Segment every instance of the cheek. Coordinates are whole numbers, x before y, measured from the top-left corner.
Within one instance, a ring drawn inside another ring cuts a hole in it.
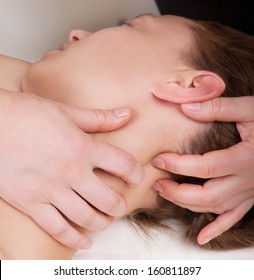
[[[31,65],[27,72],[27,73],[22,83],[23,89],[25,91],[31,92],[40,96],[47,98],[54,99],[55,94],[55,90],[54,89],[57,82],[57,77],[59,77],[58,73],[57,73],[53,75],[52,71],[52,67],[48,67],[47,63],[43,62],[45,61],[41,61]]]
[[[59,59],[60,55],[54,55],[54,56],[38,62],[31,65],[22,83],[23,90],[26,91],[31,92],[45,98],[48,98],[58,102],[62,102],[71,105],[71,100],[76,98],[77,89],[76,85],[78,79],[81,80],[80,76],[81,70],[80,72],[74,71],[69,63],[69,68],[64,61]]]
[[[124,195],[127,201],[128,205],[128,210],[126,214],[128,214],[135,210],[143,208],[154,208],[158,206],[158,192],[155,191],[152,187],[155,181],[156,181],[162,178],[168,178],[168,173],[166,172],[161,171],[155,168],[154,168],[150,163],[145,166],[144,165],[145,176],[143,182],[138,186],[130,188],[125,190]]]
[[[127,207],[126,211],[123,216],[127,215],[133,211],[142,208],[154,208],[158,206],[157,200],[158,198],[158,194],[152,187],[153,183],[157,180],[163,178],[167,178],[168,174],[159,170],[155,168],[150,164],[144,165],[144,170],[145,174],[144,179],[140,185],[136,186],[130,186],[125,182],[117,177],[114,176],[101,170],[95,170],[95,174],[106,184],[111,187],[114,191],[124,197],[127,203]]]

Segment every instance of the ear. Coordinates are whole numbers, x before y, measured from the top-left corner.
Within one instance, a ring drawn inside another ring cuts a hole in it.
[[[212,72],[206,71],[198,71],[189,71],[188,74],[183,74],[176,78],[171,79],[162,81],[150,89],[153,95],[158,98],[167,101],[180,104],[187,103],[199,102],[204,101],[220,96],[224,91],[226,86],[222,78],[218,75]]]

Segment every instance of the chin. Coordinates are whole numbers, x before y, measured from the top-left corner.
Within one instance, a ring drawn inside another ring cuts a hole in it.
[[[50,50],[48,51],[42,56],[42,60],[45,59],[49,58],[47,57],[51,57],[51,56],[56,54],[60,52],[62,50]]]

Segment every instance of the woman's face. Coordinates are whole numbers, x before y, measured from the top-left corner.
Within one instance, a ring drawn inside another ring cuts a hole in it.
[[[133,111],[132,119],[126,126],[114,132],[93,134],[95,138],[111,143],[131,153],[145,169],[145,178],[141,185],[133,188],[128,187],[125,182],[109,174],[98,171],[98,175],[126,198],[128,206],[127,213],[135,209],[143,207],[156,207],[156,192],[150,187],[158,179],[169,175],[153,167],[151,161],[157,154],[167,151],[179,151],[182,144],[199,125],[186,118],[181,112],[178,105],[161,101],[153,97],[150,90],[153,85],[164,79],[175,78],[179,71],[187,69],[180,57],[179,50],[191,45],[191,34],[186,25],[188,20],[173,16],[156,17],[148,15],[144,15],[136,18],[127,23],[117,27],[109,28],[93,33],[76,30],[70,33],[69,41],[57,50],[48,51],[40,61],[31,65],[23,82],[23,89],[57,101],[80,107],[110,109],[120,107],[130,107]]]

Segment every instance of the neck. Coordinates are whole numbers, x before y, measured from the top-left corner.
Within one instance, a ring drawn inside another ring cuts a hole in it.
[[[11,91],[15,91],[18,92],[22,91],[22,82],[23,78],[25,75],[30,64],[28,62],[6,56],[0,55],[0,88]]]

